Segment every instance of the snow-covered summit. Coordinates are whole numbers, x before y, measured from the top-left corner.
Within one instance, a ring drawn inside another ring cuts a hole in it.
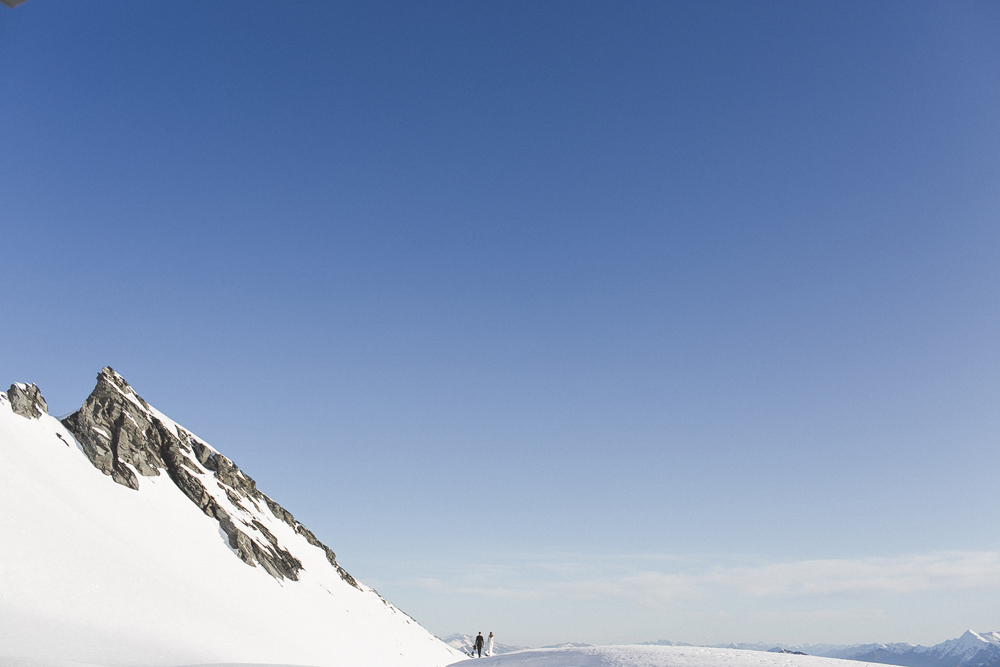
[[[929,647],[903,643],[862,645],[831,652],[827,656],[906,666],[910,665],[922,667],[974,667],[986,664],[995,665],[1000,664],[1000,633],[994,632],[978,633],[968,629],[962,636]]]
[[[229,662],[298,664],[322,666],[371,664],[427,667],[448,664],[462,656],[339,567],[335,554],[224,455],[144,401],[119,374],[107,367],[81,409],[61,421],[50,416],[36,386],[16,383],[0,399],[0,545],[0,665],[13,658],[41,661],[142,666]]]
[[[1000,633],[994,632],[977,633],[970,629],[957,638],[938,644],[927,651],[937,651],[942,657],[955,657],[959,658],[958,664],[963,664],[975,658],[979,653],[986,652],[1000,654],[1000,651],[991,651],[991,649],[1000,649]]]

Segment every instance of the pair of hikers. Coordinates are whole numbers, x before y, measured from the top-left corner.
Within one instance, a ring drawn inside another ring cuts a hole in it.
[[[493,652],[494,640],[494,636],[492,632],[490,632],[488,638],[485,642],[480,631],[474,641],[474,649],[478,652],[478,657],[482,657],[484,649],[484,642],[485,644],[485,650],[487,657],[491,656]]]

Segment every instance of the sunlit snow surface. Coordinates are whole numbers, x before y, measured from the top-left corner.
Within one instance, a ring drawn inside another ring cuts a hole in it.
[[[91,464],[69,431],[52,416],[29,420],[13,413],[4,393],[0,393],[0,664],[4,667],[74,667],[73,663],[108,666],[159,667],[213,663],[263,663],[325,667],[379,665],[406,667],[444,666],[462,657],[364,586],[360,590],[345,583],[321,551],[278,520],[269,526],[303,563],[299,581],[278,581],[262,568],[247,566],[231,551],[217,521],[205,515],[165,476],[140,478],[138,492],[115,483]]]
[[[489,658],[476,659],[475,667],[876,667],[868,663],[826,658],[735,649],[659,646],[633,646],[595,646],[591,647],[525,650]]]
[[[92,466],[69,431],[48,414],[32,420],[14,414],[0,392],[0,667],[152,667],[265,665],[441,667],[464,658],[365,587],[360,590],[345,583],[325,559],[325,554],[279,521],[269,525],[304,563],[299,581],[278,581],[261,568],[248,567],[232,553],[218,523],[201,512],[165,475],[141,478],[138,492],[115,483]],[[476,667],[864,667],[870,663],[744,650],[661,646],[613,646],[527,650],[477,660]]]
[[[770,653],[750,650],[688,647],[646,646],[629,645],[625,646],[601,646],[553,649],[529,649],[490,658],[483,658],[470,662],[468,658],[453,664],[465,667],[878,667],[870,663],[818,657]],[[21,661],[7,662],[0,658],[0,667],[102,667],[97,665],[85,665],[78,663],[61,663],[38,661]],[[216,663],[211,665],[193,665],[185,667],[293,667],[282,665]],[[379,665],[378,661],[362,662],[357,665]]]

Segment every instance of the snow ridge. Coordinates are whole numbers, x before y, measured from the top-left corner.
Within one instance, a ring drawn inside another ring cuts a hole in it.
[[[323,544],[289,512],[256,488],[256,483],[220,452],[152,407],[113,369],[106,367],[99,373],[97,385],[81,409],[62,420],[63,425],[73,433],[94,465],[119,484],[139,491],[139,477],[155,477],[164,472],[188,498],[206,514],[216,519],[227,536],[229,545],[245,564],[262,567],[275,578],[296,580],[303,564],[275,537],[274,520],[282,521],[313,545],[323,550],[329,562],[347,583],[359,588],[355,579],[337,564],[335,553]]]
[[[219,451],[148,404],[113,369],[105,368],[83,407],[60,422],[50,414],[36,386],[17,383],[0,396],[0,549],[0,665],[85,663],[110,667],[164,667],[181,664],[240,663],[298,664],[331,667],[376,664],[391,667],[441,667],[463,656],[338,566],[334,553]]]

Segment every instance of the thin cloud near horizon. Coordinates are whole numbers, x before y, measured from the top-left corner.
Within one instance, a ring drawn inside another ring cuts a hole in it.
[[[579,599],[624,598],[639,604],[657,605],[734,593],[746,597],[892,596],[935,591],[962,590],[974,588],[1000,588],[1000,551],[940,551],[891,557],[789,561],[746,566],[714,565],[704,568],[678,572],[635,570],[631,573],[603,574],[588,572],[577,563],[564,571],[558,581],[540,581],[539,572],[553,570],[555,566],[528,562],[519,567],[508,563],[501,567],[477,567],[474,574],[456,574],[454,578],[422,577],[411,582],[418,586],[495,598],[532,598],[566,596]],[[467,586],[469,580],[481,580],[485,574],[498,585]],[[531,584],[522,588],[506,585],[502,581],[517,578],[528,580]]]

